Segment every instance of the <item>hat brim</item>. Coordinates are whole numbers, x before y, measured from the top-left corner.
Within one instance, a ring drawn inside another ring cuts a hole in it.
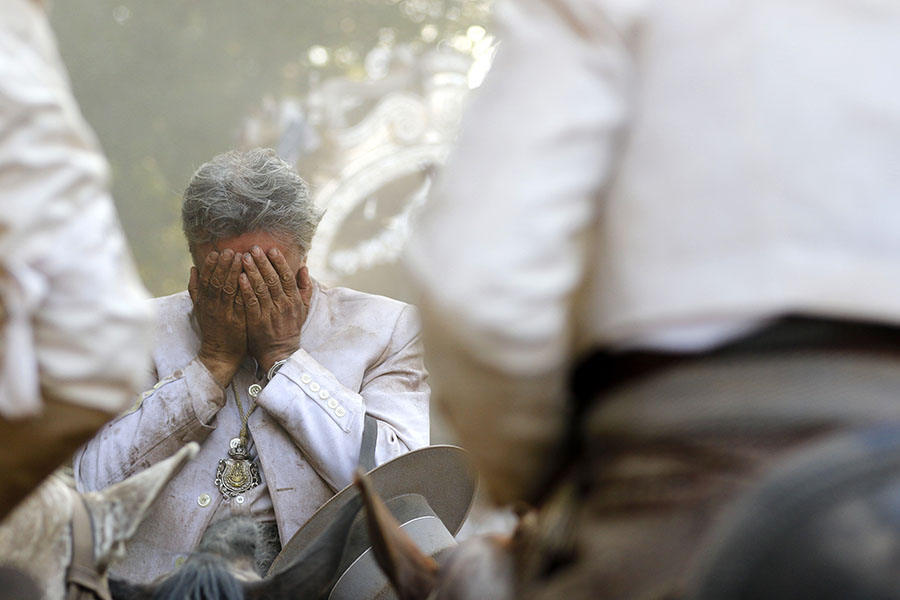
[[[367,475],[379,495],[385,501],[404,494],[417,494],[423,496],[435,514],[453,536],[457,534],[473,505],[478,483],[477,474],[467,452],[460,447],[449,445],[436,445],[415,450],[400,456],[370,471]],[[342,506],[359,494],[359,490],[352,484],[340,491],[316,511],[284,546],[268,570],[268,576],[292,564],[294,560],[328,525]]]

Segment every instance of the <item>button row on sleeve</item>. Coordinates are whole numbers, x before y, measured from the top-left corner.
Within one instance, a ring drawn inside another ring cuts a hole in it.
[[[338,401],[325,389],[317,382],[312,380],[312,377],[307,373],[303,373],[300,378],[301,383],[308,387],[313,396],[317,394],[320,399],[326,402],[327,407],[333,411],[336,417],[341,418],[346,415],[346,409],[339,405]]]

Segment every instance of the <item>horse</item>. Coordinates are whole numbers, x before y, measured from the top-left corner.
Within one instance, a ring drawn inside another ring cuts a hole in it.
[[[344,505],[326,529],[288,566],[263,580],[264,566],[268,561],[261,554],[268,545],[264,543],[265,530],[251,519],[241,517],[223,520],[213,524],[205,533],[198,547],[176,571],[151,584],[135,584],[114,578],[109,581],[113,600],[325,600],[339,574],[339,566],[348,536],[362,506],[362,499],[358,497]]]
[[[98,492],[79,493],[58,473],[51,475],[0,523],[0,564],[10,572],[19,572],[32,581],[37,594],[30,597],[46,600],[63,600],[66,596],[67,580],[78,579],[84,574],[70,570],[77,543],[73,536],[73,517],[85,508],[90,522],[85,524],[88,539],[84,542],[91,548],[89,561],[93,569],[97,586],[103,588],[109,564],[124,554],[124,543],[133,536],[148,509],[168,482],[199,450],[199,446],[192,442],[173,456],[123,481]],[[13,591],[0,588],[0,597],[24,597],[7,595]]]
[[[342,508],[324,531],[288,566],[269,578],[263,579],[264,567],[273,557],[263,555],[264,548],[272,547],[263,538],[267,529],[248,518],[226,519],[215,523],[206,531],[197,549],[179,569],[151,585],[137,584],[107,576],[108,566],[124,554],[126,541],[133,536],[147,511],[168,482],[200,448],[192,442],[169,458],[123,481],[98,492],[79,494],[60,472],[53,474],[14,510],[0,525],[0,598],[64,600],[73,580],[84,583],[81,569],[92,571],[86,596],[119,600],[234,600],[276,600],[301,598],[307,600],[325,598],[338,575],[338,567],[350,529],[362,506],[362,498],[357,498]],[[87,510],[88,545],[93,544],[87,564],[73,569],[78,544],[74,518],[81,505]]]
[[[112,578],[109,582],[113,600],[326,600],[340,574],[340,565],[347,562],[344,554],[351,531],[358,527],[366,527],[376,560],[391,581],[401,600],[464,600],[490,598],[498,600],[512,600],[514,559],[527,536],[529,517],[524,517],[513,535],[472,538],[459,545],[440,566],[430,556],[426,556],[402,530],[365,475],[359,472],[354,484],[361,491],[337,512],[326,529],[288,566],[263,579],[265,560],[259,553],[269,545],[264,542],[265,529],[248,518],[226,519],[213,524],[205,533],[197,549],[177,571],[149,585],[138,585]]]

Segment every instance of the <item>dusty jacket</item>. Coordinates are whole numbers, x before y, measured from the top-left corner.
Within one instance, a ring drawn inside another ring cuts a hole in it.
[[[128,555],[116,572],[133,580],[148,581],[172,569],[183,555],[192,550],[224,501],[230,503],[231,513],[263,516],[273,508],[282,541],[286,542],[320,505],[350,482],[359,456],[365,413],[377,419],[376,463],[381,463],[409,450],[427,445],[429,438],[428,400],[430,393],[422,360],[418,320],[413,307],[397,301],[342,288],[324,289],[315,284],[309,312],[301,332],[301,347],[269,383],[257,378],[253,361],[245,361],[226,393],[196,358],[200,343],[191,315],[191,301],[185,292],[157,299],[157,341],[154,355],[156,384],[133,410],[110,423],[76,455],[74,466],[80,490],[98,489],[122,479],[172,454],[189,440],[201,442],[201,452],[170,483],[128,547]],[[224,500],[214,483],[218,461],[226,457],[230,441],[241,429],[233,393],[239,393],[245,411],[250,402],[246,389],[255,382],[265,386],[258,399],[259,408],[250,415],[251,454],[258,456],[262,485],[233,500]]]

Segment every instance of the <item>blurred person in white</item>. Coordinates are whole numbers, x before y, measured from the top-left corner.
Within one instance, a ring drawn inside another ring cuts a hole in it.
[[[0,515],[5,514],[47,474],[69,458],[74,450],[115,413],[132,404],[149,362],[149,304],[135,270],[108,191],[108,166],[95,138],[78,110],[42,4],[29,0],[1,0],[0,5],[0,258],[0,305],[2,312],[0,343],[0,433],[5,449],[0,455]]]
[[[900,417],[900,203],[900,89],[895,73],[900,50],[900,4],[884,0],[850,2],[788,1],[511,0],[495,6],[500,45],[492,70],[464,116],[459,143],[416,227],[408,253],[410,269],[422,287],[425,340],[439,405],[480,462],[486,487],[497,502],[542,501],[578,478],[574,560],[545,581],[525,585],[540,597],[653,598],[676,592],[710,521],[763,469],[817,436]]]
[[[219,154],[196,171],[183,195],[182,225],[194,263],[186,291],[156,299],[156,337],[150,386],[134,409],[109,423],[75,455],[74,467],[79,490],[99,490],[170,456],[187,441],[201,443],[200,452],[169,484],[129,544],[128,554],[114,572],[133,581],[149,582],[179,566],[187,554],[194,550],[210,524],[230,516],[249,516],[261,524],[267,541],[258,569],[264,573],[280,548],[333,494],[351,483],[358,464],[366,470],[429,443],[429,392],[416,309],[400,301],[343,288],[322,286],[311,277],[305,260],[322,213],[301,176],[269,148]]]

